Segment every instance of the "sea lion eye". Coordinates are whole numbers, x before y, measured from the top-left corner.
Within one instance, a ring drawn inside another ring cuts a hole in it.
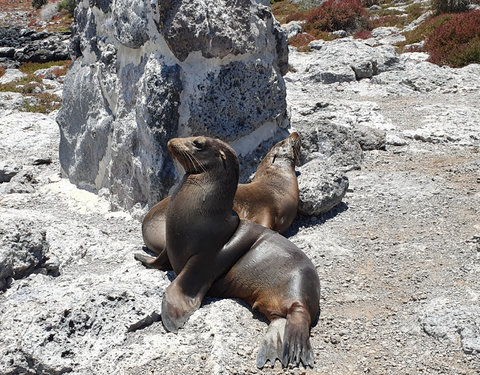
[[[202,150],[204,146],[204,145],[201,141],[197,140],[193,140],[192,143],[194,147],[198,150]]]

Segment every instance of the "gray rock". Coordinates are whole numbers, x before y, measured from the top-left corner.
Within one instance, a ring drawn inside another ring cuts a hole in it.
[[[39,229],[32,221],[16,219],[8,222],[2,221],[0,229],[0,290],[3,290],[9,286],[13,278],[18,279],[23,278],[42,267],[46,261],[49,245],[46,239],[46,233],[45,229]]]
[[[320,158],[316,158],[297,168],[299,172],[298,181],[300,194],[299,195],[299,212],[305,215],[319,215],[327,212],[339,204],[340,204],[348,188],[349,184],[348,179],[344,173],[338,170],[327,163],[323,162]]]
[[[447,340],[453,343],[460,343],[462,350],[467,354],[480,354],[480,307],[475,305],[467,306],[460,306],[456,303],[442,298],[438,298],[428,304],[420,315],[419,320],[424,332],[440,341]]]
[[[17,69],[15,69],[9,68],[11,69],[6,69],[4,74],[0,79],[0,84],[6,84],[17,81],[18,80],[22,78],[27,76],[26,74]]]
[[[254,52],[258,48],[256,44],[260,42],[255,34],[255,29],[251,23],[251,17],[254,16],[263,18],[268,17],[271,23],[272,13],[262,8],[256,8],[256,14],[251,14],[251,0],[227,1],[227,7],[220,6],[217,1],[211,0],[203,1],[173,0],[159,3],[159,31],[165,38],[171,50],[179,60],[184,61],[191,52],[200,51],[202,55],[207,58],[217,57],[222,58],[230,54],[236,55]]]
[[[14,59],[19,62],[44,62],[64,60],[69,59],[68,44],[69,33],[48,33],[38,33],[30,36],[32,41],[23,45],[15,50]]]
[[[209,134],[215,137],[231,142],[249,134],[271,119],[284,118],[286,111],[286,104],[283,100],[285,92],[284,82],[277,72],[273,71],[259,62],[246,63],[240,62],[233,62],[223,67],[219,72],[208,74],[200,84],[199,99],[190,102],[190,120],[188,124],[192,134]]]
[[[54,80],[58,78],[55,72],[57,70],[61,67],[59,66],[55,66],[55,65],[51,67],[50,68],[40,69],[34,72],[34,74],[36,77],[40,77],[44,79],[47,79]]]
[[[62,107],[57,118],[60,129],[60,161],[63,173],[78,186],[109,195],[113,206],[143,211],[167,195],[177,177],[166,149],[166,142],[174,136],[204,135],[220,137],[230,142],[242,157],[248,157],[265,140],[271,143],[289,124],[285,96],[285,86],[282,76],[288,69],[288,50],[286,35],[272,16],[268,1],[230,0],[225,2],[173,0],[146,5],[141,1],[128,1],[80,3],[76,8],[71,47],[74,60],[65,81]]]
[[[21,93],[7,92],[0,92],[0,115],[4,116],[21,107],[24,103],[24,98]]]
[[[362,125],[356,125],[352,130],[356,140],[364,151],[379,150],[385,150],[386,144],[386,132],[381,129],[377,129],[370,127]]]
[[[400,28],[394,27],[380,27],[376,28],[371,31],[372,37],[373,37],[377,39],[382,39],[393,34],[397,34],[401,32]]]
[[[351,38],[343,38],[328,42],[324,42],[314,41],[309,44],[313,50],[301,60],[292,61],[291,64],[295,70],[301,74],[302,80],[310,82],[315,82],[327,84],[339,82],[352,82],[364,78],[369,78],[383,72],[398,69],[400,65],[399,58],[393,46],[384,46],[372,47],[368,46],[362,42]]]
[[[20,171],[22,167],[13,164],[8,162],[4,162],[0,161],[0,183],[8,182]]]
[[[302,33],[302,24],[305,22],[297,21],[292,21],[290,22],[282,25],[282,27],[285,31],[287,34],[287,38],[289,39],[297,35],[298,34]]]
[[[139,48],[149,39],[147,27],[147,3],[139,0],[118,0],[115,1],[112,13],[112,19],[114,26],[114,32],[115,36],[121,44],[130,48]]]
[[[344,30],[336,30],[338,31],[333,31],[332,34],[340,38],[344,38],[348,36],[348,33]]]
[[[0,58],[5,58],[5,57],[9,58],[13,58],[15,52],[15,48],[11,47],[0,47]]]
[[[19,194],[23,193],[27,193],[29,194],[35,192],[36,186],[38,183],[38,181],[31,170],[21,170],[11,177],[10,182],[0,185],[0,194],[10,194],[15,193]]]
[[[335,168],[344,170],[359,169],[363,157],[363,153],[360,145],[351,130],[341,126],[328,123],[322,123],[311,126],[306,126],[306,124],[296,123],[295,125],[301,135],[302,142],[301,157],[301,163],[305,164],[315,159],[319,159],[323,162],[335,166]]]

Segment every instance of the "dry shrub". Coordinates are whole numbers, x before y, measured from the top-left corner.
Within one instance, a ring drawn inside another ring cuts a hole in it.
[[[426,40],[424,48],[430,55],[430,62],[440,65],[448,65],[452,67],[461,67],[473,63],[480,63],[480,10],[474,10],[469,12],[456,14],[436,29],[433,32]]]
[[[307,21],[304,27],[306,31],[315,36],[315,33],[319,31],[327,31],[331,32],[339,30],[344,30],[351,33],[368,28],[368,17],[366,12],[362,5],[361,0],[328,0],[320,6],[308,12]]]
[[[375,18],[370,19],[369,21],[369,25],[371,29],[373,29],[379,27],[398,27],[402,26],[404,22],[404,18],[401,17],[397,15],[385,15],[387,16],[382,16]]]
[[[0,66],[0,78],[4,75],[6,70],[5,68]]]
[[[273,15],[274,15],[275,19],[282,23],[287,23],[295,19],[290,19],[290,15],[297,13],[299,10],[299,5],[291,3],[287,1],[282,1],[280,2],[276,2],[271,5]],[[305,18],[298,18],[294,20],[300,20]]]

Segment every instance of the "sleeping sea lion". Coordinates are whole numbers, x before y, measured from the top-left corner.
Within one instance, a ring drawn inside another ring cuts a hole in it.
[[[239,184],[235,195],[233,208],[238,214],[240,218],[247,219],[279,232],[284,233],[290,226],[297,214],[299,202],[299,190],[295,167],[298,163],[301,144],[300,135],[294,131],[289,137],[276,144],[267,154],[258,167],[253,182],[246,184]]]

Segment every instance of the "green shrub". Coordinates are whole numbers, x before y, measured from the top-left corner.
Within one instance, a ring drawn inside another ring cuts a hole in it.
[[[30,112],[41,113],[47,114],[61,107],[61,98],[53,94],[44,93],[32,95],[30,99],[26,98],[22,107],[22,111],[26,112]]]
[[[66,10],[69,14],[73,15],[76,5],[76,0],[64,0],[60,2],[59,2],[57,6],[58,11]]]
[[[373,29],[379,27],[401,27],[404,23],[405,19],[404,18],[397,15],[385,15],[387,16],[382,16],[375,18],[370,19],[369,21],[369,25],[371,29]]]
[[[452,67],[461,67],[473,63],[480,63],[480,10],[474,10],[472,11],[453,15],[449,20],[440,26],[426,39],[424,48],[430,55],[430,62],[440,65],[448,65]]]
[[[467,11],[469,8],[470,3],[471,5],[471,0],[432,0],[431,4],[435,14],[450,13],[454,13]]]
[[[40,8],[48,3],[48,0],[32,0],[32,6],[36,9],[40,9]]]

